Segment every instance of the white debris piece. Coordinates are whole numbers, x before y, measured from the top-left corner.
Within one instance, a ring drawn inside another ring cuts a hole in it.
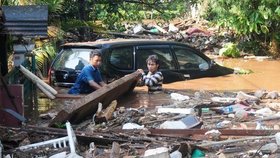
[[[187,96],[177,93],[171,93],[170,95],[172,99],[178,101],[183,101],[191,99],[189,98],[191,97]]]
[[[168,148],[164,147],[161,147],[159,148],[146,150],[144,154],[144,158],[170,158],[168,151]]]
[[[258,101],[259,100],[256,96],[250,95],[247,94],[241,91],[240,90],[237,94],[236,98],[240,100],[245,100],[255,102],[253,101]]]
[[[135,123],[127,123],[123,125],[122,129],[144,129],[144,125],[141,126]]]
[[[179,151],[177,150],[175,151],[170,154],[170,158],[182,158],[182,153]]]
[[[9,153],[8,155],[6,155],[2,158],[12,158],[12,157]]]
[[[267,102],[266,107],[268,107],[277,111],[280,111],[280,103],[278,102],[271,102],[273,103],[268,103]]]
[[[218,134],[220,135],[222,133],[218,130],[209,130],[211,131],[207,131],[205,134],[205,135]]]
[[[265,91],[267,90],[257,90],[256,92],[255,90],[254,96],[256,96],[258,98],[263,98],[267,92]]]
[[[143,25],[140,24],[136,25],[133,29],[134,34],[141,34],[145,29],[141,26]]]
[[[195,112],[196,111],[192,108],[164,108],[162,107],[157,109],[157,113],[169,113],[184,114],[194,114]]]
[[[1,139],[0,142],[0,158],[2,158],[2,154],[3,146],[1,142]]]
[[[169,28],[168,32],[176,33],[180,30],[173,24],[171,23],[169,24]]]
[[[275,134],[275,137],[277,145],[280,146],[280,132],[279,132]]]
[[[279,93],[276,91],[270,91],[272,92],[268,92],[268,95],[267,93],[266,98],[271,99],[277,99],[279,97]]]
[[[66,158],[67,153],[65,152],[60,152],[62,153],[58,153],[49,157],[50,158]]]
[[[266,107],[261,109],[260,109],[255,112],[257,114],[264,116],[270,116],[274,114],[274,113],[270,108]]]
[[[222,97],[213,97],[212,96],[211,101],[219,103],[231,103],[237,101],[237,99],[236,98]]]
[[[160,129],[186,129],[187,127],[187,125],[181,121],[166,121],[160,125]]]
[[[68,121],[66,124],[67,132],[67,136],[55,139],[45,141],[37,143],[27,145],[19,147],[18,149],[21,150],[28,150],[44,146],[51,146],[51,145],[55,148],[61,148],[69,146],[70,148],[70,154],[69,154],[65,157],[70,158],[82,158],[82,157],[76,154],[75,146],[77,142],[77,140],[74,132],[72,128],[70,123]]]
[[[216,127],[219,128],[227,128],[231,126],[232,126],[232,122],[228,120],[224,120],[224,121],[217,123]]]
[[[265,145],[260,148],[260,151],[270,151],[270,154],[272,154],[276,152],[278,148],[278,147],[276,143],[269,143]]]

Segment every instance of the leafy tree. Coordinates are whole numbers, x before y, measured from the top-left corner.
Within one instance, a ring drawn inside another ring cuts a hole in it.
[[[105,26],[111,30],[117,30],[120,28],[121,22],[126,21],[138,21],[144,19],[161,19],[168,20],[173,18],[177,16],[180,16],[186,13],[186,7],[188,3],[186,1],[178,0],[69,0],[64,2],[63,7],[63,11],[60,17],[63,22],[68,22],[69,20],[92,21],[100,20]],[[189,2],[193,3],[195,2],[191,1]]]
[[[270,46],[270,50],[275,56],[279,56],[279,52],[280,48],[279,44],[280,42],[280,0],[246,0],[242,1],[228,0],[210,0],[211,8],[209,15],[211,15],[211,18],[215,21],[221,26],[227,27],[233,29],[239,35],[244,37],[245,36],[252,41],[259,41],[257,42],[263,44],[266,46]]]

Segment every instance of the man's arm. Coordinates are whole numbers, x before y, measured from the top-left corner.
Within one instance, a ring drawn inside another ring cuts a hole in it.
[[[102,87],[106,85],[107,85],[104,81],[100,81],[102,82],[99,82],[99,85]]]
[[[97,84],[94,80],[90,80],[89,83],[90,86],[96,90],[102,87],[101,85]]]

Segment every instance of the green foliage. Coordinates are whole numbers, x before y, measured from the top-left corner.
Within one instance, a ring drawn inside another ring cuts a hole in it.
[[[55,123],[54,126],[56,128],[66,129],[66,124],[64,123]]]
[[[73,30],[74,29],[78,28],[87,27],[91,28],[96,31],[99,30],[104,30],[101,25],[99,25],[95,23],[92,21],[85,21],[74,19],[71,20],[65,21],[64,20],[61,24],[62,29],[65,31]]]
[[[240,52],[237,47],[237,44],[229,43],[225,44],[225,45],[222,49],[221,48],[219,52],[220,56],[224,56],[236,58],[236,57],[240,57]]]
[[[61,13],[63,10],[63,4],[65,0],[35,0],[35,4],[46,5],[48,5],[49,11],[50,13],[55,14]]]
[[[218,24],[224,26],[232,28],[238,33],[244,35],[244,34],[255,33],[259,34],[262,33],[266,34],[271,30],[275,22],[278,23],[277,20],[279,20],[279,8],[280,2],[277,0],[268,1],[266,0],[259,0],[251,1],[247,0],[242,2],[230,0],[218,0],[216,1],[212,1],[213,7],[213,12],[215,12],[217,16]]]
[[[7,5],[48,5],[49,11],[51,13],[60,13],[64,10],[62,10],[63,6],[63,4],[65,0],[4,0],[2,3],[2,4]]]
[[[238,34],[242,36],[249,36],[251,41],[259,41],[267,44],[274,39],[277,39],[277,37],[280,33],[279,27],[280,23],[280,0],[252,0],[254,1],[248,0],[243,1],[225,0],[210,0],[211,7],[210,11],[207,15],[211,15],[211,19],[215,20],[219,26],[227,27],[234,30]],[[276,40],[279,42],[280,43],[280,40]]]
[[[2,0],[4,1],[0,1],[1,5],[24,5],[33,4],[33,0]]]
[[[56,55],[55,43],[53,42],[46,42],[41,46],[36,48],[31,52],[36,55],[35,56],[36,62],[39,69],[42,72],[44,68],[47,65],[45,64],[50,65],[50,64]]]
[[[139,21],[145,19],[160,19],[169,20],[177,16],[183,15],[186,11],[186,2],[179,0],[163,1],[157,0],[135,1],[125,1],[118,0],[114,1],[98,1],[94,6],[93,10],[90,14],[90,18],[94,18],[97,20],[101,20],[110,29],[118,30],[118,29],[123,21]]]
[[[240,41],[238,44],[238,46],[239,50],[243,50],[242,51],[250,54],[259,55],[266,55],[267,51],[264,49],[266,49],[263,44],[259,41],[255,40],[252,40],[248,41]]]

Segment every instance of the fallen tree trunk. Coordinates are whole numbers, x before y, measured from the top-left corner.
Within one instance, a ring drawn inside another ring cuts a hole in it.
[[[104,109],[105,108],[111,103],[111,102],[127,92],[133,89],[141,75],[141,73],[137,71],[133,73],[125,76],[99,89],[87,95],[82,98],[76,100],[70,105],[69,105],[59,112],[57,116],[53,119],[49,126],[53,126],[57,124],[65,123],[67,120],[73,124],[79,123],[83,120],[89,116],[93,116],[94,113],[96,113],[98,106],[98,102],[102,103]]]

